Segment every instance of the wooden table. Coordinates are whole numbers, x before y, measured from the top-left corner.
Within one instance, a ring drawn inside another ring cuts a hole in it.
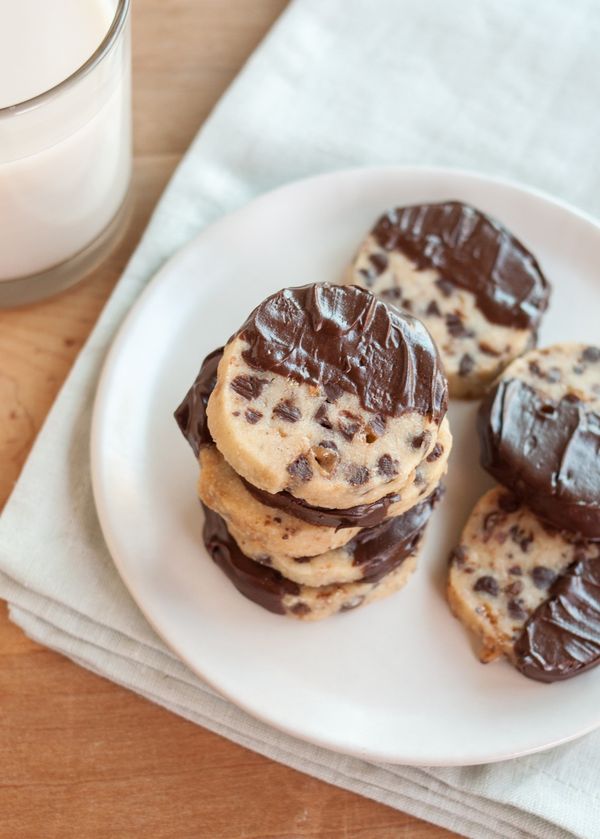
[[[8,621],[3,604],[0,611],[0,839],[55,839],[140,836],[209,839],[321,837],[355,839],[438,838],[452,834],[264,759],[181,719],[33,643]],[[136,243],[167,180],[202,121],[287,2],[279,0],[134,0],[135,213],[124,241],[112,257],[81,286],[42,304],[0,313],[0,505],[6,501],[49,408]]]

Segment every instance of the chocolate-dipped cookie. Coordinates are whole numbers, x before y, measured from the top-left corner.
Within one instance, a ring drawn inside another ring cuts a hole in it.
[[[289,580],[276,570],[260,564],[245,556],[229,532],[223,519],[215,513],[205,508],[204,540],[208,553],[224,572],[241,594],[270,611],[307,621],[315,621],[374,602],[397,591],[404,586],[416,566],[417,551],[406,555],[401,550],[397,556],[388,556],[388,560],[380,564],[372,574],[360,581],[316,587],[301,585]],[[374,542],[372,560],[376,561],[376,551],[384,549],[382,545]],[[388,554],[394,554],[387,546]]]
[[[585,344],[565,343],[530,352],[510,365],[482,403],[478,419],[482,465],[493,477],[525,500],[530,508],[553,526],[580,534],[587,539],[600,539],[600,349]]]
[[[294,557],[289,555],[266,551],[263,545],[248,538],[246,531],[240,530],[228,523],[228,530],[244,554],[258,562],[275,569],[288,579],[299,584],[314,587],[353,582],[372,577],[376,573],[383,573],[388,566],[395,564],[402,555],[408,556],[416,547],[434,508],[443,491],[439,487],[424,501],[415,505],[407,512],[373,527],[361,530],[349,541],[339,548],[327,551],[315,556]]]
[[[284,490],[314,506],[341,508],[370,503],[405,486],[419,463],[433,451],[447,405],[447,385],[436,347],[424,326],[417,320],[390,307],[362,289],[321,284],[282,290],[259,305],[226,346],[218,370],[217,384],[207,404],[208,426],[219,450],[237,473],[254,486],[273,494]]]
[[[455,397],[478,397],[489,383],[515,358],[535,344],[537,328],[549,301],[549,285],[533,255],[501,224],[475,208],[456,201],[396,208],[384,213],[367,236],[349,270],[346,281],[369,289],[383,299],[409,311],[424,322],[439,348],[448,378],[451,395]]]
[[[452,442],[448,421],[445,417],[440,426],[436,444],[431,452],[424,457],[415,469],[409,482],[400,490],[386,495],[377,501],[348,508],[329,508],[313,506],[287,492],[272,494],[251,485],[248,481],[243,481],[246,490],[258,501],[267,506],[289,514],[310,524],[338,530],[359,527],[364,528],[377,526],[387,519],[400,515],[411,509],[415,504],[429,496],[438,485],[446,473]]]
[[[455,615],[480,641],[480,660],[487,662],[504,655],[527,677],[548,682],[569,678],[600,663],[600,544],[581,540],[546,526],[510,492],[497,486],[484,495],[475,506],[464,528],[459,546],[451,554],[447,590],[449,602]]]

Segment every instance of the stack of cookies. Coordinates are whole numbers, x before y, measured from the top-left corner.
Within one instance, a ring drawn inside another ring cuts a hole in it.
[[[321,284],[281,290],[259,305],[225,346],[209,355],[175,416],[200,463],[199,495],[205,509],[204,540],[209,553],[241,593],[269,610],[312,621],[377,600],[401,588],[415,566],[418,545],[439,493],[452,442],[447,419],[447,382],[434,341],[421,322],[357,287]]]
[[[486,493],[475,506],[450,561],[448,595],[453,612],[481,641],[480,657],[484,662],[505,655],[525,676],[547,682],[570,678],[600,663],[600,348],[571,342],[532,351],[513,362],[483,400],[479,415],[482,466],[502,485]]]

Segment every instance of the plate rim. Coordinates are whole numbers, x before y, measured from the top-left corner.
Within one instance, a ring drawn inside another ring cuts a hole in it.
[[[108,400],[110,380],[129,330],[142,314],[147,302],[161,285],[164,277],[169,275],[178,262],[183,261],[204,237],[210,237],[214,228],[252,211],[257,204],[270,201],[274,196],[318,183],[372,174],[378,177],[389,175],[394,177],[453,178],[483,185],[491,184],[522,195],[531,196],[571,215],[593,229],[594,234],[600,236],[600,221],[589,213],[546,191],[512,179],[464,168],[416,164],[412,165],[368,165],[332,170],[292,180],[255,196],[245,203],[208,223],[166,259],[150,278],[123,318],[113,336],[103,361],[93,400],[89,448],[92,491],[102,534],[112,561],[129,594],[147,622],[174,655],[219,695],[250,716],[277,731],[332,752],[374,762],[384,762],[394,765],[445,767],[475,766],[500,762],[539,753],[573,741],[600,728],[600,710],[597,721],[576,732],[539,745],[497,754],[463,756],[458,760],[440,759],[416,760],[401,756],[395,758],[387,752],[383,753],[360,747],[354,748],[300,732],[294,728],[273,720],[217,684],[171,642],[136,592],[135,582],[130,580],[127,564],[122,561],[110,523],[110,514],[103,500],[110,495],[105,491],[100,440],[104,407]]]

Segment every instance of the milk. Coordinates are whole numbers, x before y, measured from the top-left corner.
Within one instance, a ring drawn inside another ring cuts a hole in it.
[[[0,282],[37,274],[62,263],[83,250],[103,232],[125,199],[130,176],[131,149],[130,126],[129,32],[128,28],[94,69],[63,91],[28,109],[9,108],[49,90],[81,67],[101,44],[115,16],[117,0],[0,0],[0,107],[9,109],[0,112]]]

